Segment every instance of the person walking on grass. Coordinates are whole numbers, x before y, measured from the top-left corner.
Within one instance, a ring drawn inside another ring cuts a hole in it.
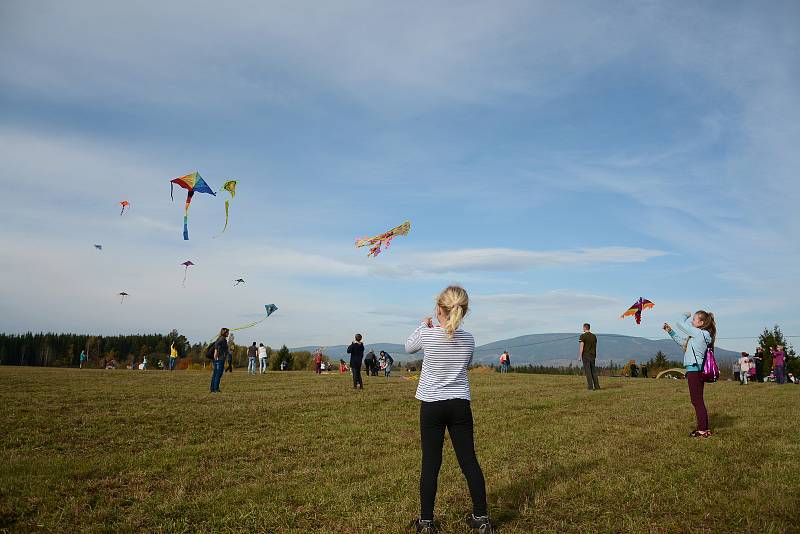
[[[256,375],[256,369],[258,353],[258,348],[255,341],[249,346],[247,351],[248,361],[248,374]]]
[[[355,339],[349,346],[346,353],[350,354],[350,364],[353,380],[353,388],[363,389],[363,383],[361,375],[361,368],[364,355],[364,347],[361,334],[356,334]]]
[[[738,366],[739,376],[740,385],[747,385],[749,376],[750,366],[750,359],[748,353],[742,352],[740,357],[737,361]]]
[[[708,348],[713,348],[717,329],[713,313],[701,310],[693,314],[686,313],[675,325],[685,334],[678,334],[667,322],[662,327],[685,351],[683,360],[691,401],[696,413],[697,429],[690,434],[693,437],[709,437],[712,433],[709,428],[707,411],[704,401],[704,383],[701,376],[701,372],[705,356]]]
[[[785,367],[785,355],[784,346],[778,345],[775,349],[771,349],[771,353],[773,357],[773,365],[776,384],[785,384],[785,376],[784,371]]]
[[[468,293],[460,286],[450,286],[441,292],[436,301],[436,326],[432,317],[426,317],[405,343],[405,351],[410,354],[423,350],[422,368],[415,397],[420,401],[420,429],[422,452],[420,484],[421,514],[411,523],[418,533],[431,534],[435,532],[434,509],[445,429],[449,432],[451,442],[471,495],[473,511],[467,518],[468,525],[482,534],[494,532],[488,515],[485,480],[475,452],[470,389],[467,371],[474,355],[475,345],[473,335],[459,328],[469,308]]]
[[[583,332],[579,338],[579,361],[582,363],[587,382],[587,386],[588,390],[600,390],[597,370],[595,365],[596,361],[597,338],[590,330],[590,323],[584,323],[583,328]]]
[[[267,372],[267,368],[268,358],[266,347],[260,342],[258,349],[258,356],[260,365],[259,370],[260,374],[263,374]]]
[[[82,369],[86,364],[88,358],[87,357],[86,353],[82,350],[79,356],[79,369]]]
[[[175,346],[174,341],[170,346],[170,353],[168,365],[168,369],[171,371],[175,370],[176,361],[178,357],[178,352]]]
[[[227,339],[229,336],[229,330],[226,328],[222,328],[218,337],[214,344],[214,350],[212,362],[212,373],[210,391],[212,393],[220,393],[219,389],[220,381],[224,372],[224,366],[229,354],[229,347]]]

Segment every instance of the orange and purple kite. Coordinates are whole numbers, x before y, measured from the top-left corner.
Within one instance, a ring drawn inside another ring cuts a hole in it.
[[[655,306],[650,300],[644,299],[640,297],[637,302],[632,305],[620,318],[626,318],[624,317],[634,316],[637,324],[641,324],[641,316],[643,311],[647,309],[651,309]]]
[[[184,240],[188,240],[188,211],[193,196],[195,192],[206,193],[216,196],[216,194],[201,177],[197,171],[193,173],[171,180],[171,197],[174,201],[173,192],[173,187],[176,184],[188,191],[185,207],[184,216],[184,229],[183,234]]]
[[[191,266],[195,265],[192,261],[188,260],[180,264],[185,267],[185,272],[182,284],[184,288],[185,287],[185,283],[188,275],[188,270],[189,266]]]
[[[399,235],[407,235],[412,224],[408,221],[403,223],[403,224],[377,236],[365,238],[357,239],[355,243],[356,247],[372,246],[371,247],[367,255],[375,257],[381,252],[381,247],[384,246],[388,248],[392,240]]]
[[[121,204],[121,209],[120,216],[122,216],[125,210],[125,208],[130,206],[130,204],[127,200],[124,200],[119,202],[120,206]]]

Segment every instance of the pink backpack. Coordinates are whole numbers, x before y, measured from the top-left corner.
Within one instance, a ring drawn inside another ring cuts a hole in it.
[[[718,381],[720,373],[714,354],[713,340],[711,344],[707,344],[706,352],[702,364],[698,364],[700,368],[700,377],[703,382],[714,382]],[[696,359],[696,353],[695,355],[695,361]]]
[[[718,380],[720,373],[714,354],[713,342],[707,346],[706,354],[701,369],[701,379],[705,382],[715,382]]]

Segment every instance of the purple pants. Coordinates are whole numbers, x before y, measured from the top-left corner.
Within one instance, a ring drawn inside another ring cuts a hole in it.
[[[708,430],[708,417],[706,408],[703,397],[704,387],[704,383],[701,378],[701,373],[697,371],[688,371],[686,375],[688,383],[691,402],[696,412],[697,426],[697,430],[704,431]]]
[[[776,383],[781,384],[785,384],[784,366],[780,365],[781,366],[777,365],[774,368],[774,372],[776,380]]]

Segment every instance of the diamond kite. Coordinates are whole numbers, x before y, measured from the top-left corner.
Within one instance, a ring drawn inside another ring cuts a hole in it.
[[[195,192],[206,193],[216,196],[216,194],[201,177],[198,172],[196,172],[171,180],[171,197],[174,202],[173,191],[175,183],[188,191],[185,205],[184,218],[184,229],[183,234],[184,240],[188,240],[188,212],[191,201]]]
[[[265,306],[266,314],[263,318],[257,321],[235,328],[231,328],[228,330],[235,331],[246,329],[250,328],[264,321],[273,313],[279,308],[274,304],[266,304]]]
[[[641,324],[641,316],[643,311],[647,309],[651,309],[655,306],[650,300],[644,299],[640,297],[637,302],[632,305],[627,311],[620,316],[620,318],[626,318],[624,317],[634,316],[637,324]]]
[[[381,247],[384,246],[388,248],[392,240],[399,235],[407,235],[410,229],[411,224],[408,220],[402,224],[380,235],[372,237],[357,239],[355,243],[356,247],[372,246],[371,247],[367,256],[371,256],[376,257],[381,251]]]
[[[195,265],[192,261],[188,260],[180,264],[185,267],[185,272],[182,284],[184,288],[185,287],[185,283],[188,275],[188,270],[189,266],[191,266]]]

